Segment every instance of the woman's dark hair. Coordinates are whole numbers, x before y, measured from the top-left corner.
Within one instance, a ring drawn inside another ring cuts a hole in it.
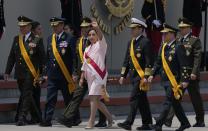
[[[97,31],[95,27],[90,27],[87,32],[87,36],[88,35],[90,31],[94,30],[96,33],[97,35]]]
[[[32,23],[32,28],[30,28],[34,31],[40,24],[39,22],[35,21],[33,22]]]
[[[94,30],[96,33],[97,35],[97,31],[95,27],[90,27],[87,32],[87,36],[88,35],[90,31]],[[87,44],[88,45],[92,44],[91,43],[88,39]]]

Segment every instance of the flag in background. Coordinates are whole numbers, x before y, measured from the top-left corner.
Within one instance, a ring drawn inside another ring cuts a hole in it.
[[[78,32],[80,32],[80,26],[82,18],[82,11],[81,0],[60,0],[61,4],[62,14],[61,16],[66,19],[66,23],[70,23],[76,30]]]
[[[2,36],[2,33],[3,35],[5,25],[4,12],[3,0],[0,0],[0,40]]]

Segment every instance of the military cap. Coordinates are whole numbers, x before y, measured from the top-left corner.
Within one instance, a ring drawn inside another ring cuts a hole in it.
[[[60,17],[52,17],[50,20],[50,22],[51,26],[55,26],[59,24],[60,23],[64,23],[65,21],[65,19]]]
[[[82,22],[80,26],[81,27],[86,27],[91,26],[92,20],[90,18],[86,17],[85,16],[82,20]]]
[[[179,18],[178,22],[178,26],[179,28],[186,27],[190,27],[194,24],[191,22],[186,18]]]
[[[162,33],[172,32],[175,33],[179,30],[167,24],[163,24],[163,30],[159,31]]]
[[[20,16],[16,19],[18,19],[18,25],[20,26],[24,26],[32,23],[33,20],[24,16]]]
[[[146,23],[136,18],[131,18],[131,24],[128,26],[131,28],[138,27],[142,27],[147,28],[147,25],[145,24]]]

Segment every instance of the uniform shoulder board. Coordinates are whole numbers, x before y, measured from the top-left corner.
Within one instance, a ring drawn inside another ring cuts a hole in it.
[[[149,3],[153,3],[153,0],[144,0]]]

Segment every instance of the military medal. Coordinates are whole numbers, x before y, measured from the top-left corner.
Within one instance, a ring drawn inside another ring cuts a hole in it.
[[[32,49],[28,52],[32,55],[33,54],[33,50]]]
[[[172,56],[169,56],[168,60],[171,61],[172,61]]]
[[[140,58],[141,56],[140,52],[139,54],[138,52],[137,57]]]
[[[186,55],[189,56],[190,54],[190,53],[187,49],[186,51]]]
[[[66,51],[65,48],[64,49],[63,47],[61,51],[62,55],[64,55]]]
[[[87,63],[89,64],[91,62],[90,58],[87,58]]]

